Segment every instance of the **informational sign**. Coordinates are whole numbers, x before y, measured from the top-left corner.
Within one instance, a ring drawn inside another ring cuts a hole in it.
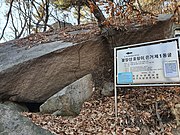
[[[116,85],[133,84],[138,84],[163,83],[180,82],[179,65],[178,51],[179,45],[179,38],[176,38],[172,39],[158,41],[140,44],[122,47],[120,48],[115,48],[115,63]]]
[[[117,97],[117,87],[124,87],[145,86],[180,86],[179,60],[179,50],[180,38],[176,38],[156,41],[145,43],[137,44],[114,48],[114,79],[115,89],[114,87],[115,95],[115,113],[116,119],[118,115]],[[122,103],[123,105],[123,100]]]

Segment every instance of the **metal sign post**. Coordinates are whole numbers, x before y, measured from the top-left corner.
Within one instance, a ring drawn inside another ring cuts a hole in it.
[[[180,80],[179,59],[179,52],[180,38],[176,37],[178,38],[175,38],[144,43],[126,46],[118,47],[114,48],[114,80],[115,88],[114,86],[115,92],[115,113],[116,119],[118,115],[117,100],[117,87],[125,87],[146,86],[175,86],[180,85]]]

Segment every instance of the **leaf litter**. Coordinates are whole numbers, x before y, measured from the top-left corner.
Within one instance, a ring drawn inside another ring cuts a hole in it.
[[[180,128],[177,124],[177,119],[176,114],[173,113],[174,106],[180,103],[180,87],[138,87],[136,88],[125,88],[118,90],[118,116],[116,119],[114,111],[115,105],[115,101],[114,97],[97,97],[96,92],[91,99],[83,104],[82,109],[79,115],[74,117],[70,116],[69,117],[55,116],[49,114],[45,114],[24,112],[21,114],[32,120],[35,124],[40,126],[45,129],[49,130],[53,133],[59,135],[96,135],[159,135],[175,135],[180,133]]]

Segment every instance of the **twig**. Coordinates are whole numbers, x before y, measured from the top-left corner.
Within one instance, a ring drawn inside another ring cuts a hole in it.
[[[9,11],[8,11],[7,15],[7,19],[4,27],[2,31],[2,33],[0,37],[0,40],[3,38],[5,30],[8,24],[10,15],[11,13],[12,7],[14,0],[11,0],[10,5]]]
[[[156,115],[158,119],[161,130],[162,133],[164,130],[162,120],[159,114],[158,109],[158,104],[159,103],[155,102],[155,107]]]

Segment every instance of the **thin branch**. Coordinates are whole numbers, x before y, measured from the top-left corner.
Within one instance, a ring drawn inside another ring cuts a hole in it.
[[[161,130],[162,133],[164,130],[162,120],[159,114],[158,109],[158,104],[159,103],[155,102],[155,107],[156,115],[158,119]]]
[[[12,13],[10,14],[11,18],[12,27],[14,28],[11,28],[15,30],[13,30],[15,35],[15,39],[16,39],[18,31],[16,27],[15,28],[14,19]]]
[[[39,17],[40,17],[40,14],[37,8],[34,3],[34,2],[33,0],[32,5],[35,9]],[[44,7],[43,9],[45,10]]]
[[[26,10],[24,12],[21,8],[14,6],[12,6],[22,13],[23,17],[27,19],[30,17],[28,16]],[[33,24],[38,24],[33,20],[31,18],[31,20]],[[25,9],[27,8],[23,5],[24,9]]]
[[[18,2],[18,12],[19,18],[18,16],[20,23],[20,28],[21,28],[19,32],[18,29],[19,31],[18,24],[16,27],[14,23],[14,18],[12,13],[12,11],[10,15],[11,15],[12,29],[14,31],[15,39],[16,39],[20,38],[24,31],[27,23],[27,17],[26,16],[22,14],[22,11],[20,2]]]
[[[12,7],[14,0],[11,0],[10,5],[10,6],[9,10],[7,14],[7,18],[6,23],[2,31],[2,33],[0,37],[0,40],[3,38],[5,30],[8,24],[10,15],[11,13]]]
[[[16,38],[18,38],[16,39],[20,38],[24,31],[27,23],[27,19],[25,19],[24,25],[19,33]]]
[[[141,5],[139,1],[140,0],[137,0],[138,7],[141,14],[148,14],[152,16],[155,16],[153,13],[146,11],[143,10]],[[135,9],[134,8],[134,10],[135,10]],[[137,10],[137,9],[136,8],[136,10]]]

